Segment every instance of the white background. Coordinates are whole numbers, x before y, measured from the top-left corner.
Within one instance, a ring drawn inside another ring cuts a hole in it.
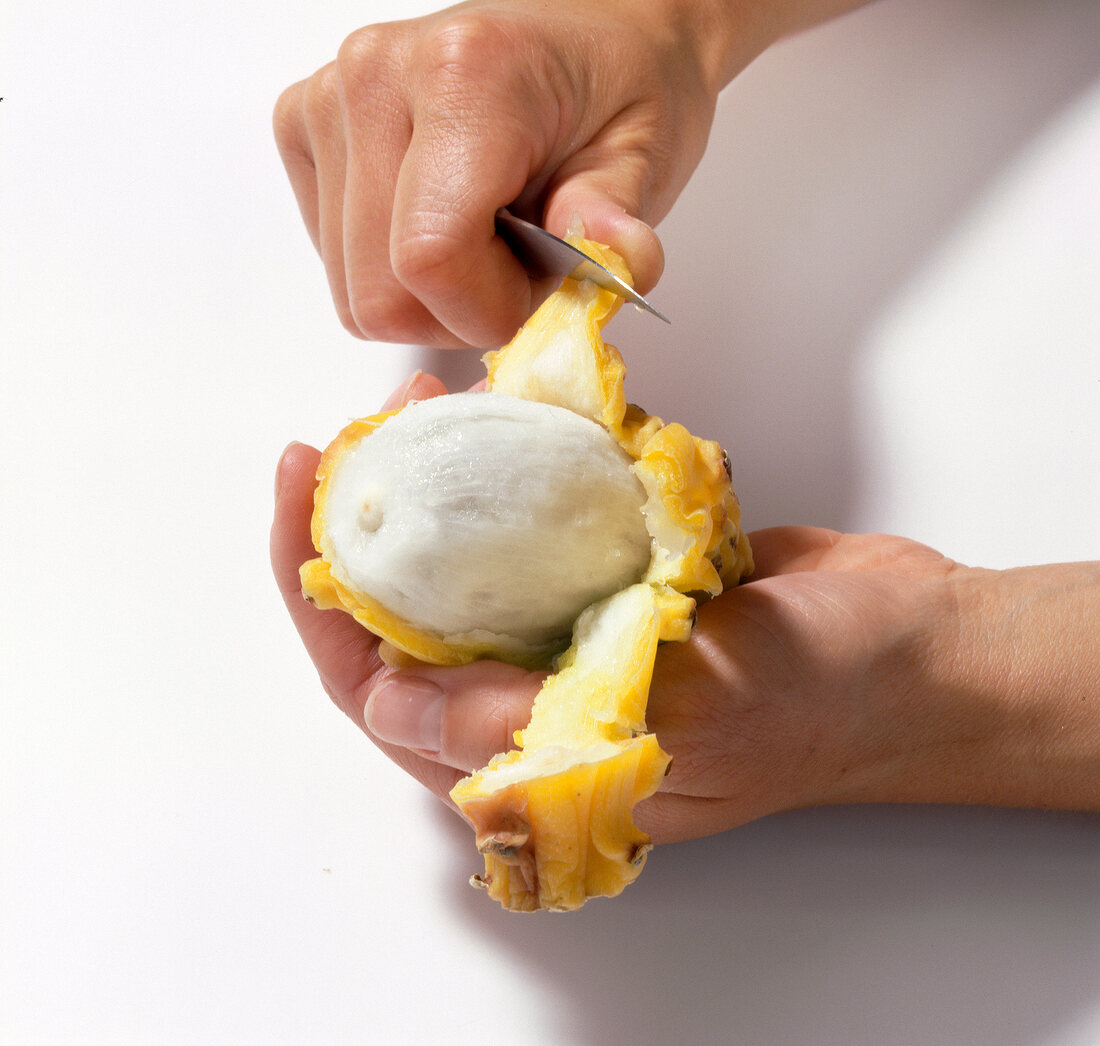
[[[273,465],[287,440],[327,441],[348,417],[368,412],[416,365],[461,382],[478,375],[477,358],[358,343],[340,329],[271,142],[269,112],[280,89],[324,63],[354,27],[431,6],[388,2],[105,3],[6,3],[0,33],[0,204],[2,208],[2,395],[0,1041],[6,1044],[279,1044],[314,1043],[717,1044],[1083,1046],[1100,1042],[1100,820],[1088,815],[922,808],[822,810],[776,817],[718,837],[658,850],[628,893],[567,916],[510,916],[464,884],[478,864],[467,829],[390,765],[327,703],[281,607],[265,562]],[[706,163],[663,228],[669,267],[653,298],[675,325],[624,312],[608,333],[628,358],[630,398],[729,445],[749,526],[798,521],[906,533],[966,561],[993,566],[1100,556],[1100,6],[1090,0],[889,0],[775,48],[725,93]]]

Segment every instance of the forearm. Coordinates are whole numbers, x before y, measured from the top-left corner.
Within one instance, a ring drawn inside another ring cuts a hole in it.
[[[915,801],[1100,810],[1100,563],[1082,563],[1020,568],[1002,572],[959,568],[952,575],[938,627],[925,630],[924,640],[913,647],[913,663],[902,666],[890,697],[884,731],[867,750],[874,754],[850,782],[836,782],[841,800]]]

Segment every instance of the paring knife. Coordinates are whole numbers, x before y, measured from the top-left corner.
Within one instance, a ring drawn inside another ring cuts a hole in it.
[[[533,224],[517,217],[502,207],[496,214],[496,231],[506,243],[529,274],[536,278],[553,276],[566,277],[578,280],[589,279],[601,287],[611,291],[668,323],[672,322],[626,283],[579,249]]]

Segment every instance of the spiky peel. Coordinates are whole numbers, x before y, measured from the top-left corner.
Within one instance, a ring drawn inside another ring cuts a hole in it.
[[[601,330],[622,303],[619,298],[590,284],[565,280],[503,350],[485,356],[491,392],[557,407],[595,424],[616,442],[640,492],[638,507],[649,543],[648,563],[627,565],[612,590],[578,615],[568,649],[557,658],[535,705],[529,725],[515,736],[517,747],[457,784],[451,798],[474,827],[486,870],[474,880],[509,910],[574,909],[590,897],[616,895],[640,873],[650,841],[633,823],[633,806],[656,791],[670,763],[645,725],[645,710],[658,642],[689,638],[696,599],[714,596],[752,571],[751,551],[740,527],[739,509],[722,449],[625,402],[622,356],[602,339]],[[484,629],[453,633],[402,614],[334,568],[328,515],[334,476],[353,449],[372,436],[392,415],[382,415],[349,425],[322,458],[314,519],[314,542],[322,556],[302,567],[303,589],[320,606],[341,606],[399,650],[425,661],[454,665],[485,656],[544,665],[562,646],[525,647]],[[578,244],[626,280],[630,275],[614,252],[586,241]],[[532,483],[511,483],[494,503],[521,501]],[[470,459],[470,468],[492,473],[493,448]],[[622,478],[612,466],[612,487],[623,487]],[[542,524],[536,512],[529,522],[536,534]],[[584,502],[604,500],[590,492],[578,496]],[[584,460],[564,470],[586,472]],[[377,523],[368,509],[369,530]]]
[[[658,641],[687,638],[695,601],[663,587],[640,582],[586,610],[577,621],[573,643],[537,696],[529,725],[516,735],[517,749],[492,760],[488,767],[456,784],[450,795],[474,827],[486,869],[479,881],[505,907],[517,910],[569,910],[580,906],[588,897],[616,895],[640,874],[651,841],[631,820],[635,804],[655,793],[671,762],[653,735],[645,733],[645,710]]]

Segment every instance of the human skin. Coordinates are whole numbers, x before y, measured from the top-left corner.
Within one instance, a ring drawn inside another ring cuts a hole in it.
[[[624,255],[643,294],[661,275],[661,245],[652,228],[669,209],[703,154],[719,90],[770,44],[789,33],[859,5],[859,0],[673,0],[531,3],[526,0],[484,0],[418,19],[358,30],[346,39],[335,61],[282,94],[274,115],[277,141],[307,228],[324,262],[338,313],[349,330],[365,338],[439,346],[500,345],[527,319],[544,288],[531,282],[493,231],[494,211],[506,204],[561,235],[577,214],[589,235]],[[776,811],[831,803],[919,801],[1099,809],[1100,801],[1100,565],[1066,564],[999,572],[966,567],[902,538],[786,526],[750,535],[757,563],[754,578],[701,607],[691,641],[659,649],[647,721],[675,762],[661,790],[637,809],[639,824],[659,842],[707,835]],[[318,451],[295,443],[279,463],[271,561],[288,607],[330,697],[395,761],[443,799],[458,779],[510,746],[513,731],[524,726],[542,677],[499,663],[397,670],[384,664],[376,639],[341,611],[318,611],[302,599],[297,567],[315,554],[308,531]],[[445,392],[438,380],[418,374],[389,405]]]
[[[893,536],[843,534],[810,527],[779,527],[750,534],[757,566],[752,579],[700,607],[691,641],[659,648],[646,721],[674,762],[661,790],[637,809],[637,821],[658,843],[709,835],[778,811],[831,804],[921,802],[1100,810],[1100,563],[1059,564],[998,571],[965,567],[920,544]],[[318,611],[301,596],[297,567],[315,555],[309,530],[318,451],[293,443],[279,464],[271,549],[273,567],[284,599],[329,696],[385,753],[443,800],[456,781],[512,745],[512,733],[525,725],[543,676],[496,662],[394,669],[381,659],[378,640],[342,611]],[[437,379],[417,374],[386,406],[445,392]]]
[[[344,41],[334,61],[282,93],[274,117],[276,140],[308,231],[324,263],[337,313],[348,330],[362,338],[435,346],[496,346],[510,339],[548,288],[530,280],[494,230],[494,212],[505,205],[562,236],[577,215],[589,238],[612,246],[624,257],[642,294],[654,287],[663,267],[662,247],[652,227],[666,214],[703,155],[720,89],[779,37],[866,2],[862,0],[607,0],[598,4],[575,0],[536,5],[526,0],[476,0],[422,18],[360,28]]]

